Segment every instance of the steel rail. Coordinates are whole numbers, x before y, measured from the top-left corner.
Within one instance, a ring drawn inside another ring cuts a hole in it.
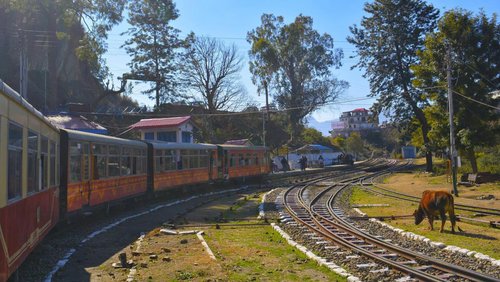
[[[385,191],[386,193],[381,192],[372,190],[374,192],[386,196],[394,198],[408,201],[417,203],[420,202],[420,197],[413,196],[388,189],[376,185],[372,178],[370,185],[374,187],[379,190]],[[455,204],[455,209],[460,210],[483,213],[483,214],[496,215],[500,216],[500,209],[489,208],[477,207],[467,205],[459,204]],[[364,189],[370,190],[372,189],[365,188]]]
[[[312,211],[308,210],[307,205],[305,207],[302,203],[300,208],[304,210],[301,212],[309,213],[310,221],[301,218],[296,210],[292,207],[287,199],[288,199],[291,192],[295,187],[293,187],[285,192],[284,198],[285,198],[284,204],[286,208],[294,219],[311,230],[324,237],[345,248],[353,250],[354,252],[362,254],[372,259],[380,262],[399,270],[404,273],[408,273],[424,281],[446,281],[441,279],[440,279],[421,271],[419,271],[404,265],[398,264],[389,259],[381,257],[358,246],[357,246],[345,239],[332,233],[329,229],[314,216],[313,217]],[[339,185],[347,187],[350,184],[336,184],[331,186],[332,188]],[[297,202],[301,202],[297,198]],[[301,192],[297,192],[296,197],[297,195]]]
[[[330,212],[331,216],[333,216],[337,222],[336,225],[340,223],[346,227],[346,231],[350,228],[350,233],[371,244],[374,244],[409,259],[416,261],[423,261],[432,265],[432,268],[448,273],[458,275],[464,278],[475,281],[500,281],[493,277],[453,264],[422,254],[385,242],[367,233],[358,230],[342,218],[337,215],[333,210],[335,197],[339,194],[340,190],[336,190],[330,197],[327,202],[327,206]]]
[[[305,202],[302,195],[306,188],[313,183],[306,183],[301,185],[294,185],[285,192],[284,199],[285,208],[287,209],[294,219],[306,226],[311,230],[318,233],[342,246],[356,251],[381,262],[410,275],[424,281],[443,281],[445,280],[422,271],[380,256],[358,246],[339,236],[334,235],[325,225],[325,222],[330,225],[334,224],[337,228],[340,223],[330,222],[332,221],[313,210],[313,203],[318,200],[313,200],[309,206]],[[446,273],[450,273],[449,269],[451,268],[453,272],[460,273],[462,277],[472,280],[479,281],[498,281],[495,278],[476,272],[423,255],[415,253],[405,254],[401,253],[401,248],[382,241],[368,234],[355,230],[351,230],[352,226],[340,218],[336,216],[332,209],[332,203],[335,196],[332,195],[329,199],[327,205],[330,210],[330,214],[337,217],[337,221],[342,222],[343,227],[341,229],[354,236],[359,237],[365,237],[368,235],[367,241],[374,245],[381,247],[391,252],[400,253],[399,255],[409,260],[418,260],[426,262],[430,262],[434,265],[432,268]],[[314,198],[319,199],[325,193],[339,186],[343,189],[351,184],[343,180],[342,184],[337,183],[325,189]],[[298,190],[295,195],[296,200],[292,201],[301,205],[300,212],[293,208],[291,202],[289,194],[294,190]],[[350,183],[363,180],[365,177],[354,177],[350,179]],[[306,216],[310,216],[309,221],[301,218]],[[373,177],[380,174],[380,172],[371,176]],[[339,190],[333,194],[338,195]],[[316,180],[314,183],[320,182]]]

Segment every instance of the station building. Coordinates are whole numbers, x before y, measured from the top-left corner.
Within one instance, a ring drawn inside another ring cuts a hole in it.
[[[193,130],[197,127],[192,121],[190,116],[184,116],[182,117],[156,118],[152,119],[142,119],[130,127],[131,129],[140,133],[142,140],[161,141],[175,143],[194,143],[193,138]]]

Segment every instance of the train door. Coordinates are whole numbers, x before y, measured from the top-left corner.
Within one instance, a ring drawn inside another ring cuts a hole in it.
[[[223,179],[224,177],[224,163],[225,165],[224,158],[224,151],[222,147],[221,146],[217,146],[217,178],[219,179]]]
[[[215,165],[216,167],[216,152],[213,150],[208,150],[209,158],[209,165],[208,163],[209,169],[209,180],[213,180],[215,175],[214,170]]]

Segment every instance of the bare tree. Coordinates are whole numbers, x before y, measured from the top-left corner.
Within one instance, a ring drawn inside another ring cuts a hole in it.
[[[189,87],[201,95],[207,108],[211,114],[219,110],[233,110],[240,106],[244,105],[246,101],[246,92],[239,80],[239,73],[242,67],[242,59],[239,55],[235,45],[227,46],[216,39],[207,37],[193,37],[193,41],[188,50],[187,57],[187,61],[184,70],[185,78]]]

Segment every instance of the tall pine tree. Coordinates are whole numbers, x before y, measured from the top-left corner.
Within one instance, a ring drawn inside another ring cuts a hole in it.
[[[420,91],[412,86],[413,73],[410,69],[411,66],[418,63],[417,51],[423,47],[425,35],[435,29],[438,15],[438,11],[432,6],[421,0],[377,0],[372,3],[366,3],[364,9],[368,16],[363,17],[360,28],[355,25],[350,28],[352,35],[346,39],[357,48],[357,56],[360,60],[353,68],[357,67],[365,70],[364,76],[368,78],[371,90],[371,96],[379,97],[373,110],[377,112],[383,112],[394,121],[403,124],[409,123],[414,117],[419,121],[423,138],[427,164],[426,171],[432,171],[432,157],[431,146],[428,134],[430,127],[422,109],[428,102]]]
[[[132,56],[132,60],[129,64],[132,72],[126,78],[151,82],[151,87],[143,92],[151,98],[155,100],[155,104],[157,108],[163,102],[174,99],[180,94],[177,90],[178,82],[178,69],[175,65],[179,63],[180,51],[184,46],[184,41],[179,38],[180,31],[171,26],[171,22],[180,16],[172,0],[131,0],[128,7],[129,13],[128,23],[132,26],[124,33],[131,37],[125,41],[124,45],[128,54]]]

